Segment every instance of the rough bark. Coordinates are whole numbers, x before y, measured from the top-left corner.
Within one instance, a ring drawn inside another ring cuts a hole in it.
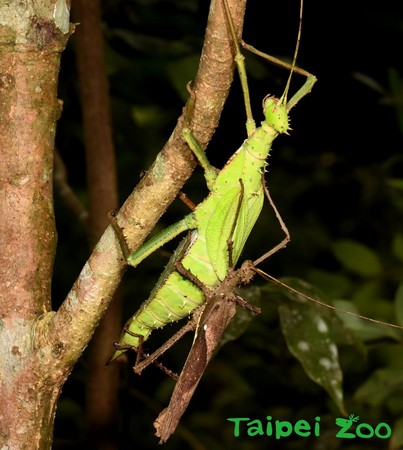
[[[0,309],[0,340],[2,347],[0,358],[0,446],[6,448],[47,449],[51,447],[52,431],[57,399],[64,382],[84,349],[105,312],[121,278],[125,265],[117,239],[111,227],[105,231],[64,302],[57,312],[51,311],[49,290],[56,241],[54,223],[52,193],[52,160],[55,126],[60,110],[56,95],[60,55],[69,33],[66,24],[66,5],[64,1],[5,2],[0,0],[0,82],[0,187],[1,209],[0,232],[0,282],[2,287]],[[191,173],[195,163],[181,136],[183,115],[168,142],[140,184],[123,206],[118,216],[118,222],[124,229],[128,243],[134,249],[141,244]],[[206,144],[213,134],[233,77],[233,58],[221,2],[213,0],[201,63],[194,89],[196,101],[190,126],[202,144]],[[237,28],[241,27],[245,1],[231,0],[230,4]]]
[[[0,295],[0,340],[2,347],[0,358],[0,447],[22,449],[49,448],[51,441],[56,398],[68,372],[68,367],[49,369],[49,365],[40,362],[55,359],[51,352],[58,347],[49,348],[47,355],[42,349],[35,346],[35,326],[39,318],[50,311],[50,289],[56,241],[53,207],[52,181],[54,136],[56,123],[61,111],[61,105],[57,99],[57,79],[61,53],[69,34],[61,31],[53,21],[53,5],[51,10],[20,4],[14,5],[0,4],[0,14],[3,24],[0,28],[0,199],[1,204],[0,237],[0,283],[2,287]]]

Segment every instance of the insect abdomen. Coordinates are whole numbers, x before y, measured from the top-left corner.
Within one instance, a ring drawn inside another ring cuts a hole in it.
[[[189,315],[199,306],[204,303],[205,297],[201,290],[194,284],[175,270],[175,264],[188,241],[184,239],[169,261],[157,284],[146,301],[142,305],[138,311],[126,323],[119,342],[121,349],[117,350],[111,360],[116,359],[121,353],[125,351],[124,347],[137,349],[142,341],[146,341],[153,330],[160,328],[169,323],[175,322]],[[209,280],[202,274],[198,273],[200,269],[200,258],[203,264],[204,258],[199,256],[200,252],[206,254],[201,249],[206,246],[204,239],[196,239],[197,245],[190,247],[182,260],[182,264],[204,283],[211,287],[218,283],[217,279],[211,269],[202,272],[208,275]],[[197,258],[193,257],[192,252],[199,254]]]

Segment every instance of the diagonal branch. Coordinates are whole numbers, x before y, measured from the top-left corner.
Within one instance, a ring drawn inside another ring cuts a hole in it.
[[[62,368],[68,369],[81,354],[108,305],[112,296],[120,281],[126,264],[121,252],[119,243],[111,227],[108,227],[92,253],[67,297],[57,313],[51,313],[44,316],[37,329],[37,339],[45,339],[35,344],[42,346],[58,346]],[[129,247],[134,250],[140,246],[168,206],[174,199],[195,166],[195,162],[181,135],[187,106],[171,136],[152,166],[122,207],[117,216],[118,225],[123,228]],[[233,78],[234,58],[221,0],[212,0],[204,44],[198,72],[193,88],[195,100],[190,121],[192,130],[204,147],[211,138],[216,127]],[[236,29],[239,34],[242,26],[246,0],[233,0],[229,2]],[[45,333],[40,333],[41,327]]]

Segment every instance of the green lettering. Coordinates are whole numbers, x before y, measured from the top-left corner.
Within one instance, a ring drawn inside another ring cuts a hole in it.
[[[375,434],[378,438],[385,439],[390,437],[392,433],[392,431],[389,425],[383,422],[382,422],[378,424],[375,430]],[[379,431],[381,427],[384,427],[386,430],[386,434],[380,434]]]
[[[247,430],[249,436],[264,435],[263,427],[261,421],[259,420],[254,420],[252,421],[247,423],[248,428],[248,432]]]
[[[366,423],[362,423],[356,427],[356,435],[361,438],[369,438],[373,437],[374,433],[374,430],[371,425],[370,425]],[[368,430],[368,434],[362,433],[363,428]]]
[[[267,421],[266,434],[268,436],[272,436],[273,434],[273,427],[271,421],[272,417],[271,416],[267,416],[266,418],[268,422]]]
[[[356,435],[347,431],[351,426],[353,422],[352,421],[351,419],[337,418],[336,418],[335,422],[337,426],[341,427],[341,428],[336,435],[337,438],[345,438],[349,439],[357,437],[356,436]]]
[[[310,436],[311,433],[310,429],[311,430],[310,424],[305,420],[300,420],[296,422],[294,426],[294,431],[297,435],[302,437],[306,437]]]
[[[275,424],[276,432],[276,439],[279,439],[283,437],[287,437],[291,435],[293,428],[290,422],[288,421],[282,421],[276,420]],[[282,430],[285,429],[285,431]]]
[[[316,421],[315,425],[314,434],[316,437],[320,436],[320,417],[318,416],[316,417],[315,418]]]
[[[243,421],[247,421],[251,419],[249,418],[227,418],[227,421],[234,422],[234,435],[235,437],[239,437],[240,433],[240,422]]]

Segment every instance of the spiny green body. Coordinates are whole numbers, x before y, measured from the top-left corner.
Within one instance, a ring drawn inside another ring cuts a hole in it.
[[[270,149],[273,141],[279,133],[286,133],[288,128],[288,118],[285,106],[277,104],[277,100],[269,96],[264,102],[265,121],[249,137],[221,170],[212,184],[210,194],[195,210],[184,219],[192,230],[190,239],[185,239],[174,253],[154,289],[135,315],[128,320],[123,331],[116,351],[111,360],[115,359],[129,348],[137,349],[141,343],[147,339],[153,330],[186,317],[205,301],[204,295],[199,288],[176,271],[174,265],[184,246],[188,245],[180,262],[207,287],[212,289],[225,279],[229,270],[228,242],[230,238],[233,242],[232,257],[235,266],[250,233],[260,214],[264,199],[264,191],[262,177]],[[136,259],[136,252],[129,257],[129,262]],[[232,227],[236,221],[235,231]]]

